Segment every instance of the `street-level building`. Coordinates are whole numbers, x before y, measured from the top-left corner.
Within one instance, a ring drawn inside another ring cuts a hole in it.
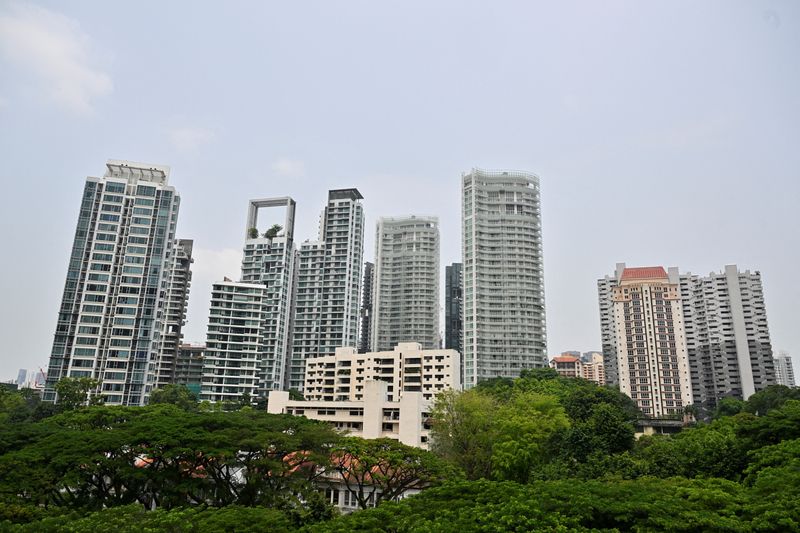
[[[164,304],[169,283],[180,199],[174,187],[169,185],[169,167],[118,160],[108,160],[103,177],[88,177],[85,184],[48,369],[44,401],[57,401],[54,385],[63,377],[91,377],[101,382],[93,393],[100,395],[107,405],[143,405],[156,379],[164,318]]]
[[[440,348],[439,317],[439,256],[440,250],[438,217],[408,216],[404,217],[383,217],[378,219],[376,233],[371,344],[371,351],[376,352],[388,350],[402,342],[419,342],[424,349]]]
[[[421,343],[399,343],[391,350],[361,354],[351,347],[338,348],[334,355],[307,359],[306,364],[304,395],[307,400],[334,401],[352,401],[364,399],[366,382],[381,381],[386,383],[388,399],[395,400],[410,392],[421,393],[424,400],[432,400],[436,394],[448,389],[461,390],[459,355],[455,350],[441,349],[423,350]]]
[[[475,169],[462,175],[463,329],[464,386],[469,388],[484,380],[497,377],[517,377],[523,369],[547,366],[541,219],[539,178],[532,173],[515,171],[489,171]]]

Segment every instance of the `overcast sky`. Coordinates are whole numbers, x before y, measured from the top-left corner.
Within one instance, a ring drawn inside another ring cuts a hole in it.
[[[90,1],[26,3],[0,0],[0,251],[0,380],[15,377],[18,368],[47,367],[85,176],[102,174],[109,158],[171,165],[171,182],[183,197],[177,235],[195,240],[195,263],[186,340],[204,341],[211,281],[238,277],[248,198],[291,195],[297,202],[296,239],[315,238],[319,214],[330,188],[359,187],[368,219],[365,260],[372,259],[376,217],[427,213],[441,217],[442,265],[460,260],[460,174],[473,167],[529,170],[541,176],[549,353],[600,348],[596,279],[614,271],[614,264],[675,266],[702,275],[731,263],[762,272],[773,347],[790,351],[800,371],[800,215],[800,1],[723,1],[695,2],[462,2],[122,2]]]

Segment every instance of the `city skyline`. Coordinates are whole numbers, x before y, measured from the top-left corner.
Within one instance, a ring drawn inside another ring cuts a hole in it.
[[[8,348],[0,364],[0,379],[13,378],[19,368],[46,367],[84,178],[96,172],[97,163],[113,157],[170,164],[172,183],[184,197],[176,234],[195,241],[192,289],[184,341],[203,341],[212,282],[227,276],[237,280],[241,262],[241,212],[249,198],[289,195],[299,202],[297,235],[314,235],[318,208],[330,188],[357,187],[365,196],[366,229],[380,217],[427,212],[441,218],[442,265],[460,261],[459,174],[473,167],[522,169],[541,175],[548,356],[566,349],[600,349],[595,280],[616,263],[685,265],[703,276],[726,263],[761,272],[773,346],[800,361],[800,335],[794,303],[800,295],[792,267],[800,261],[795,199],[800,197],[796,143],[800,113],[794,96],[800,89],[793,58],[799,40],[797,4],[777,3],[772,8],[735,2],[669,8],[623,3],[602,7],[584,3],[581,17],[568,8],[550,6],[513,9],[447,5],[398,9],[350,4],[309,11],[254,6],[250,18],[196,8],[196,27],[243,25],[230,42],[203,42],[179,23],[186,9],[178,4],[156,8],[46,2],[35,5],[10,2],[0,9],[0,69],[0,118],[7,126],[0,135],[1,177],[8,188],[2,214],[4,252],[15,258],[2,266],[3,294],[16,305],[4,308],[0,333]],[[47,70],[44,58],[13,30],[20,27],[49,30],[57,44],[79,43],[68,70]],[[281,41],[301,26],[327,42],[325,51],[303,41],[288,50]],[[135,34],[145,24],[157,35],[177,34],[178,38],[144,44]],[[72,90],[57,96],[47,90],[61,80]],[[25,216],[29,197],[46,216]],[[274,33],[258,31],[263,22],[282,20]],[[365,231],[365,260],[374,246],[372,231]],[[668,47],[664,27],[683,38]],[[152,72],[159,82],[153,83],[129,72]],[[535,20],[547,20],[541,32],[526,31]],[[637,237],[656,233],[661,237],[648,244]],[[239,50],[242,60],[263,68],[240,69]],[[219,73],[207,88],[209,66]],[[312,81],[327,78],[324,90]],[[631,239],[614,238],[623,229]]]

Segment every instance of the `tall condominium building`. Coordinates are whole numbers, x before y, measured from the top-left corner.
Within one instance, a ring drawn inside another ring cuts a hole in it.
[[[460,356],[455,350],[443,349],[424,349],[420,343],[400,343],[391,350],[360,354],[350,347],[339,347],[334,355],[308,359],[306,365],[304,396],[308,400],[343,401],[363,399],[364,386],[366,382],[375,380],[387,382],[389,400],[401,398],[406,392],[420,392],[426,400],[432,400],[437,393],[447,389],[461,390],[461,382],[459,374]]]
[[[618,284],[612,289],[617,351],[616,356],[620,390],[632,398],[644,415],[656,417],[681,415],[684,407],[693,403],[679,283],[672,282],[663,267],[643,267],[639,268],[624,268]]]
[[[295,302],[291,362],[287,386],[302,391],[304,380],[305,359],[312,357],[334,354],[337,347],[346,346],[355,346],[358,340],[359,306],[363,253],[364,227],[363,197],[356,188],[329,191],[327,204],[320,218],[319,241],[305,242],[300,246],[297,260]]]
[[[465,388],[475,386],[479,381],[495,377],[516,377],[523,369],[547,366],[539,178],[532,173],[513,171],[488,171],[475,169],[462,175],[463,282],[464,286],[463,311],[463,359]]]
[[[463,335],[463,324],[462,320],[463,308],[463,280],[462,263],[453,263],[445,268],[445,348],[457,350],[459,353],[463,353],[462,341]]]
[[[358,345],[358,353],[365,353],[369,351],[371,344],[371,324],[373,308],[373,292],[374,264],[366,261],[364,269],[361,311],[360,312],[360,333]]]
[[[693,403],[701,410],[701,415],[712,412],[721,397],[730,396],[746,399],[755,392],[775,383],[774,368],[760,275],[749,271],[739,272],[735,265],[727,265],[723,272],[700,276],[679,273],[676,267],[669,268],[669,282],[678,285],[688,361],[689,361]],[[619,384],[618,360],[615,356],[619,351],[615,325],[618,318],[613,303],[613,290],[617,287],[626,268],[624,263],[619,263],[614,276],[608,276],[598,281],[603,347],[607,378],[610,383]]]
[[[163,307],[169,281],[176,224],[180,199],[174,188],[168,184],[169,167],[109,159],[103,178],[88,177],[84,189],[47,375],[45,400],[57,400],[53,386],[64,376],[96,378],[101,382],[97,391],[108,405],[142,405],[155,379],[152,367],[159,359]]]
[[[212,290],[206,346],[203,362],[200,395],[200,399],[213,402],[240,401],[244,395],[254,399],[259,386],[259,378],[261,371],[267,309],[267,289],[262,283],[245,283],[226,280],[212,285]]]
[[[168,285],[163,307],[163,321],[158,360],[152,364],[152,372],[155,377],[155,387],[160,387],[175,382],[175,366],[179,348],[183,338],[182,329],[186,319],[188,299],[191,283],[191,272],[193,241],[186,239],[178,239],[173,246]]]
[[[256,390],[256,396],[266,398],[269,390],[280,390],[284,388],[290,351],[295,252],[294,235],[295,201],[288,197],[249,200],[241,274],[241,282],[263,285],[265,291],[263,300],[263,338]],[[259,228],[259,213],[264,213],[268,208],[272,214],[277,210],[282,210],[283,218],[279,229],[270,223]]]
[[[785,351],[781,351],[775,358],[775,366],[776,384],[790,387],[794,387],[796,383],[795,381],[792,361],[789,353]]]
[[[409,216],[392,218],[380,218],[377,223],[375,254],[375,259],[371,345],[372,351],[377,352],[388,350],[402,342],[419,342],[425,350],[440,347],[439,318],[439,234],[438,217]]]
[[[679,276],[692,377],[694,402],[706,414],[713,411],[718,400],[726,396],[732,396],[744,399],[775,382],[775,373],[760,272],[739,272],[736,265],[727,265],[722,272],[699,276],[688,273]]]

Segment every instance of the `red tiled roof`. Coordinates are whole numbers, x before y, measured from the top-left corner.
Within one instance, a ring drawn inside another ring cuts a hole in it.
[[[660,266],[655,267],[645,267],[625,268],[622,275],[622,280],[646,279],[669,278],[664,268]]]
[[[572,363],[578,361],[579,358],[578,358],[574,356],[562,355],[563,356],[558,356],[553,359],[552,361],[559,363]]]

